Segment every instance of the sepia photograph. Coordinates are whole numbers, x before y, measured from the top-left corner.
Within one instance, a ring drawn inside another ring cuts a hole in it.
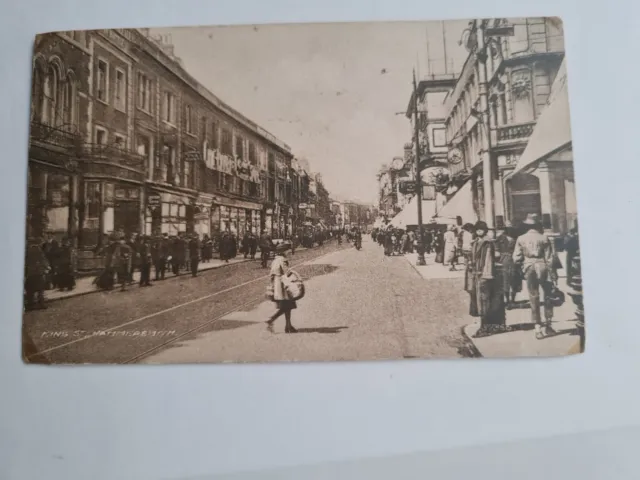
[[[565,356],[584,352],[585,332],[576,195],[563,24],[557,16],[408,22],[289,24],[61,31],[37,35],[33,46],[30,127],[28,142],[22,349],[24,362],[35,364],[169,364],[286,362]]]

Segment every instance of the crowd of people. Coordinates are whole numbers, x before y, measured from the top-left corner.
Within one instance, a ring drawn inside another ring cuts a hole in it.
[[[517,227],[506,225],[496,238],[485,222],[467,223],[447,226],[429,225],[423,230],[424,254],[435,253],[435,262],[446,266],[455,271],[460,265],[465,271],[465,289],[470,295],[470,314],[481,319],[481,328],[477,335],[491,334],[504,329],[506,310],[517,307],[516,296],[525,287],[528,295],[532,321],[537,339],[542,339],[555,334],[551,324],[555,305],[562,304],[565,295],[558,289],[558,270],[563,268],[556,250],[557,246],[545,235],[542,224],[537,215],[531,214]],[[372,238],[383,247],[385,255],[413,253],[420,247],[416,229],[405,230],[389,226],[372,230]],[[571,269],[578,254],[578,232],[576,224],[566,237],[557,243],[567,254],[567,277],[571,277]]]
[[[119,287],[121,291],[134,283],[134,273],[139,272],[138,283],[140,287],[152,286],[152,271],[156,280],[164,280],[167,274],[178,275],[185,273],[197,276],[200,263],[210,263],[216,255],[226,263],[240,255],[253,261],[260,250],[261,268],[267,268],[268,261],[276,252],[276,243],[265,229],[259,236],[250,231],[245,232],[240,239],[232,231],[225,231],[215,236],[180,233],[176,235],[126,235],[122,232],[114,232],[104,236],[100,245],[93,254],[104,259],[104,266],[93,281],[97,288],[107,290]],[[35,238],[28,239],[25,263],[24,290],[24,304],[26,309],[45,309],[45,291],[50,290],[71,291],[76,287],[77,269],[77,251],[71,238],[66,237],[60,242],[49,235],[46,240]],[[306,235],[302,231],[287,236],[280,245],[293,254]],[[324,232],[316,232],[304,242],[304,246],[321,245],[333,236]]]

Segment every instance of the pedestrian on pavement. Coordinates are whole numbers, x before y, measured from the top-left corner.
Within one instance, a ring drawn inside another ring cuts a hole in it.
[[[201,248],[199,239],[197,234],[193,234],[189,242],[190,264],[190,269],[192,277],[196,277],[198,272],[198,267],[200,259],[200,254]]]
[[[579,246],[578,223],[576,219],[574,226],[564,238],[564,248],[566,252],[566,275],[567,281],[571,281],[575,275],[574,260],[579,255]]]
[[[42,241],[38,238],[32,238],[29,241],[26,253],[24,283],[24,290],[25,294],[24,303],[25,309],[46,309],[44,292],[46,285],[46,277],[50,269],[50,265],[46,255],[42,247]]]
[[[141,244],[140,237],[133,234],[127,236],[126,244],[128,245],[130,252],[129,262],[128,269],[128,283],[133,285],[134,279],[133,279],[136,267],[139,266],[139,251]]]
[[[249,245],[250,253],[250,258],[255,261],[256,251],[257,253],[258,239],[254,232],[250,232],[250,241]]]
[[[528,290],[531,307],[531,318],[535,326],[535,335],[538,340],[556,333],[551,326],[553,315],[553,309],[552,296],[554,288],[553,279],[554,274],[553,270],[554,252],[549,238],[543,234],[543,228],[537,214],[529,214],[522,224],[529,230],[516,240],[513,256],[513,260],[516,264],[521,265]],[[544,323],[541,319],[540,288],[542,289],[544,297]]]
[[[203,238],[202,245],[202,258],[203,262],[208,263],[212,259],[213,253],[213,242],[208,234],[205,234]]]
[[[152,254],[150,240],[149,236],[143,235],[138,248],[138,254],[140,269],[139,287],[144,287],[152,285],[150,281],[152,260]]]
[[[123,234],[121,235],[118,242],[115,247],[114,255],[115,259],[117,283],[121,284],[121,291],[125,291],[127,284],[132,282],[132,273],[131,266],[133,261],[132,257],[134,253],[129,245],[126,241]]]
[[[283,315],[285,316],[286,325],[285,326],[285,333],[295,333],[298,331],[292,326],[291,319],[291,314],[292,310],[297,308],[296,302],[288,298],[283,283],[283,276],[286,275],[289,269],[289,264],[284,249],[277,249],[276,256],[271,266],[270,275],[271,283],[273,291],[273,300],[277,306],[277,312],[267,320],[267,327],[271,332],[276,319]]]
[[[506,304],[506,308],[510,309],[514,307],[516,294],[522,290],[522,279],[519,265],[514,264],[513,257],[517,235],[514,228],[508,224],[501,235],[499,235],[495,242],[495,247],[499,256],[499,261],[502,266],[503,274],[503,292]]]
[[[473,235],[474,225],[470,223],[463,224],[461,235],[461,247],[463,256],[466,264],[468,263],[470,258],[473,239],[474,239]]]
[[[505,324],[505,311],[500,278],[500,273],[495,264],[495,243],[487,238],[488,228],[486,222],[478,221],[474,226],[476,238],[472,245],[471,260],[465,272],[465,288],[470,295],[470,315],[481,319],[481,326],[476,335],[481,336],[502,331]]]
[[[58,241],[50,234],[49,234],[46,241],[42,245],[42,249],[49,265],[48,272],[45,276],[45,289],[53,289],[57,288],[57,273],[56,268],[60,247]]]
[[[240,251],[243,255],[246,260],[249,255],[250,252],[249,245],[250,240],[249,235],[249,231],[245,232],[241,241],[241,249]]]
[[[457,236],[455,232],[455,228],[453,225],[449,225],[447,230],[444,236],[444,265],[450,265],[450,271],[455,271],[455,261],[457,240]]]
[[[261,268],[267,268],[267,263],[271,252],[273,248],[273,243],[271,237],[268,235],[266,230],[263,230],[262,234],[260,238],[259,246],[261,251]]]
[[[66,236],[63,240],[56,259],[56,278],[57,276],[56,283],[60,291],[71,291],[75,288],[76,282],[75,278],[77,269],[77,252],[71,240]]]

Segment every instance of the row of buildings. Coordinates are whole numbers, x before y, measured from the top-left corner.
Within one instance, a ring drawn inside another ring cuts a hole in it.
[[[448,223],[460,216],[466,223],[484,219],[492,228],[502,228],[507,224],[517,224],[529,214],[538,214],[549,234],[564,234],[575,225],[577,217],[567,89],[563,29],[559,18],[543,18],[480,19],[471,21],[460,40],[469,53],[460,74],[430,75],[417,83],[418,127],[421,150],[420,168],[424,195],[423,222]],[[380,171],[380,207],[390,219],[403,211],[413,218],[418,216],[406,206],[415,191],[415,134],[411,143],[405,146],[405,154]],[[412,95],[407,114],[413,121],[415,109]]]
[[[333,223],[332,202],[319,174],[311,173],[309,162],[295,157],[290,147],[214,95],[187,73],[180,59],[176,57],[169,39],[152,37],[148,30],[137,29],[56,32],[37,36],[34,47],[28,177],[27,237],[36,238],[50,236],[71,238],[78,248],[80,271],[99,268],[103,259],[96,253],[110,232],[157,234],[195,233],[213,235],[226,229],[241,235],[246,231],[268,230],[274,237],[285,237],[306,222]]]

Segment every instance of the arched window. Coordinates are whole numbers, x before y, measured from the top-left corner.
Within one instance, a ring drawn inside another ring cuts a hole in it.
[[[55,65],[51,64],[48,69],[44,80],[43,87],[42,121],[44,123],[52,125],[58,124],[60,119],[57,117],[59,97],[59,89],[60,77],[58,69]]]
[[[63,97],[62,112],[63,110],[62,121],[64,125],[71,126],[76,125],[76,81],[71,71],[67,76],[66,80],[63,86]]]
[[[40,63],[38,62],[34,65],[32,77],[32,92],[31,119],[32,121],[41,122],[42,118],[44,97],[43,92],[43,84],[45,76],[45,71]]]

